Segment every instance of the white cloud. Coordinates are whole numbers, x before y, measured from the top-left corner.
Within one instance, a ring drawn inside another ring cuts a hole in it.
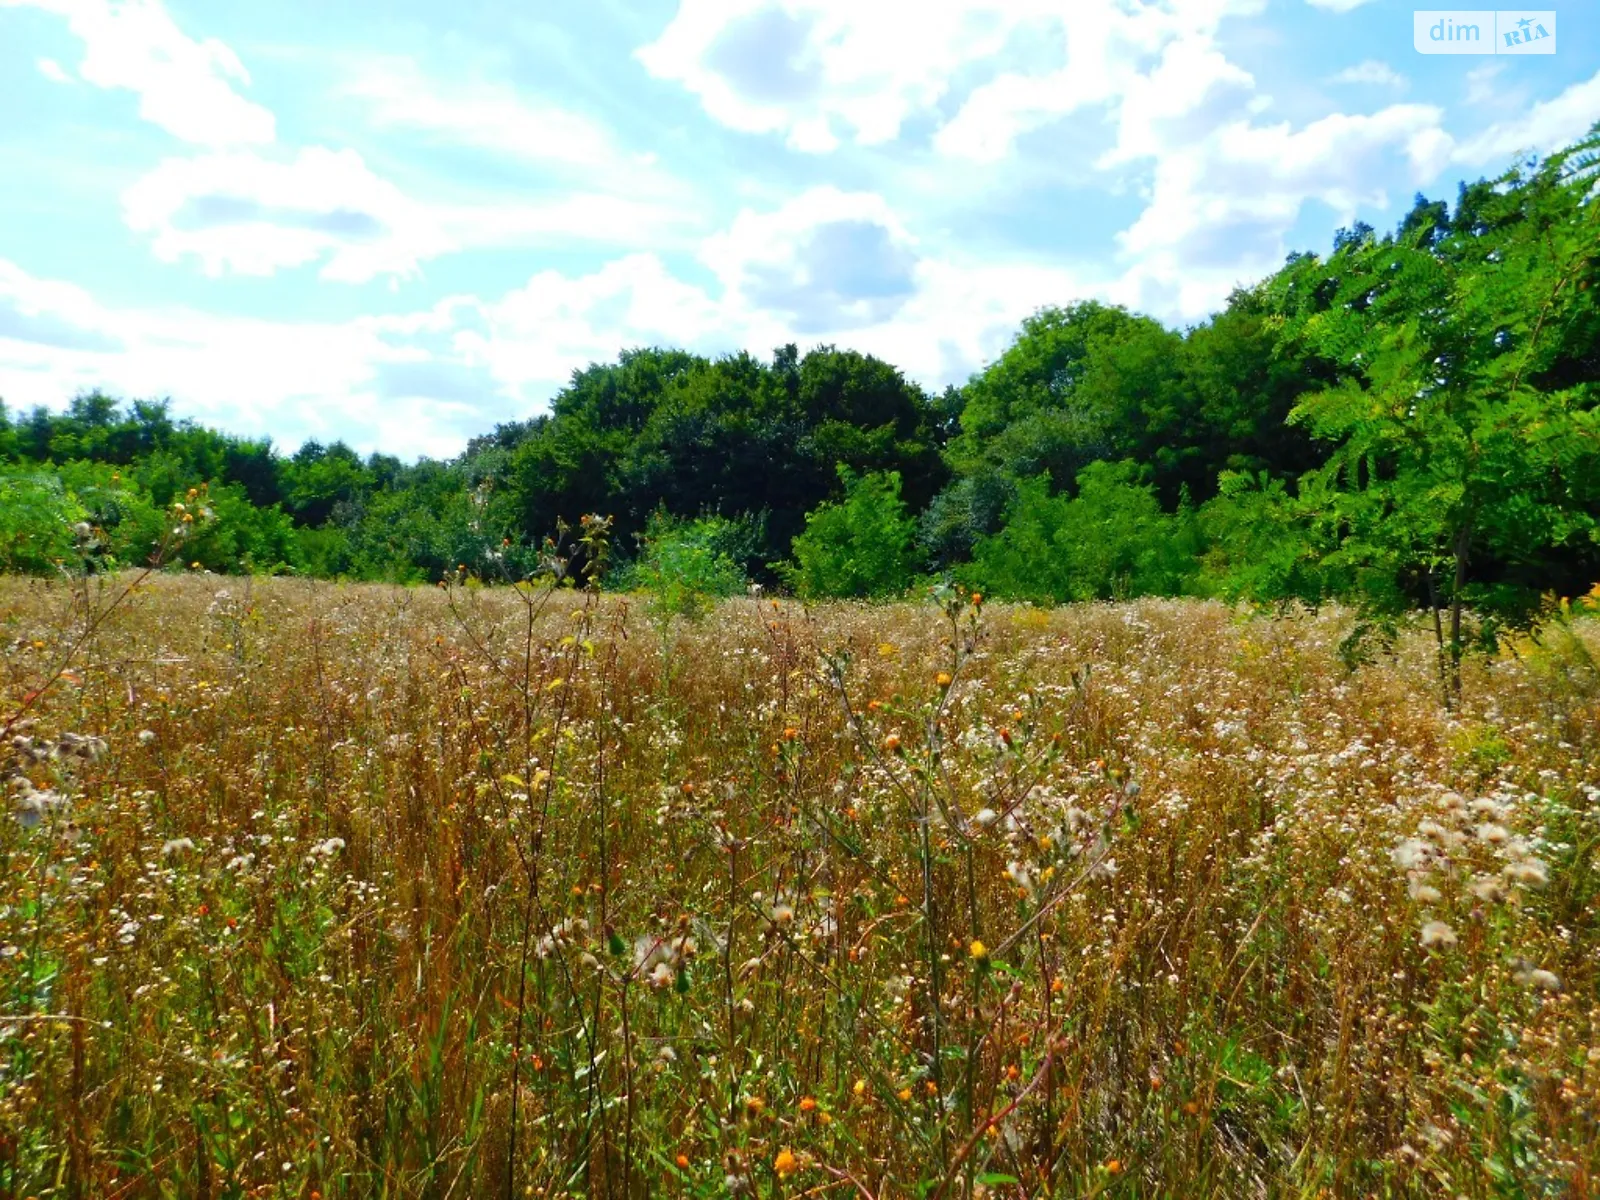
[[[1254,87],[1252,76],[1223,57],[1212,40],[1223,17],[1258,10],[1259,0],[1200,2],[1192,0],[1167,0],[1140,8],[1102,2],[1085,4],[1060,17],[1066,57],[1059,69],[1043,74],[1003,73],[974,90],[951,121],[938,131],[934,146],[944,154],[994,162],[1009,155],[1018,136],[1085,107],[1116,104],[1125,144],[1120,157],[1142,152],[1134,147],[1153,121],[1178,119],[1204,107],[1216,92]]]
[[[689,215],[658,204],[618,196],[566,191],[547,199],[491,198],[469,202],[417,200],[371,170],[357,151],[309,147],[292,157],[241,150],[165,161],[127,189],[122,200],[128,227],[150,237],[155,255],[168,263],[196,257],[207,274],[264,275],[320,262],[322,279],[359,284],[381,277],[399,279],[415,276],[425,260],[470,247],[571,243],[641,244],[672,239]]]
[[[214,316],[193,310],[132,310],[107,307],[71,285],[36,278],[0,258],[0,392],[12,405],[59,407],[75,393],[98,388],[126,397],[171,396],[180,414],[241,432],[270,435],[290,447],[307,437],[351,435],[367,449],[381,442],[385,449],[404,454],[449,452],[459,439],[441,435],[441,416],[450,416],[444,404],[435,409],[414,400],[407,411],[383,411],[383,399],[374,391],[375,365],[396,356],[375,321],[327,325]],[[32,318],[28,325],[9,319],[20,312]]]
[[[914,292],[917,255],[914,242],[883,198],[873,193],[847,193],[831,186],[811,189],[770,212],[741,211],[726,230],[706,239],[700,255],[722,281],[729,309],[780,314],[798,333],[833,331],[876,324],[893,316]]]
[[[731,128],[754,133],[783,133],[792,148],[823,153],[849,139],[864,146],[892,141],[911,117],[937,112],[953,87],[976,85],[935,135],[935,147],[944,154],[983,161],[1004,159],[1020,135],[1088,106],[1114,102],[1156,70],[1166,73],[1162,104],[1172,112],[1189,111],[1215,84],[1249,84],[1249,75],[1224,60],[1212,43],[1221,22],[1228,16],[1260,12],[1266,0],[1083,0],[1068,7],[1052,0],[948,0],[930,5],[891,0],[866,5],[851,0],[683,0],[671,24],[637,56],[655,76],[679,82],[699,98],[708,115]]]
[[[324,278],[360,283],[379,275],[409,276],[422,260],[449,249],[450,241],[432,214],[403,195],[393,184],[374,175],[357,152],[312,147],[287,160],[241,151],[165,161],[127,190],[123,198],[126,221],[133,230],[151,235],[156,256],[170,262],[195,255],[209,274],[265,275],[322,260]]]
[[[65,18],[72,33],[84,43],[84,55],[77,72],[86,81],[101,88],[130,90],[139,96],[139,115],[184,141],[211,146],[270,143],[276,136],[273,113],[240,95],[235,86],[249,83],[249,75],[232,49],[214,38],[197,41],[184,33],[157,0],[2,0],[0,6],[26,6],[40,8]]]
[[[375,57],[355,69],[343,92],[363,102],[377,127],[415,131],[452,146],[467,146],[583,179],[587,186],[634,196],[682,191],[659,169],[657,155],[629,152],[619,145],[609,128],[590,116],[531,98],[510,85],[475,79],[448,82],[425,75],[409,62]]]
[[[1348,84],[1368,84],[1400,88],[1406,85],[1406,79],[1386,63],[1375,59],[1369,59],[1347,68],[1330,77],[1330,82]]]
[[[1455,149],[1452,161],[1479,167],[1508,165],[1513,158],[1525,152],[1549,153],[1571,143],[1586,133],[1600,112],[1600,71],[1590,78],[1571,85],[1553,99],[1535,104],[1523,115],[1493,124],[1475,136],[1466,139]]]
[[[1307,201],[1320,200],[1349,219],[1360,207],[1384,208],[1389,200],[1382,182],[1398,171],[1416,185],[1432,179],[1447,161],[1453,143],[1440,127],[1442,112],[1432,105],[1394,105],[1370,115],[1334,114],[1295,130],[1287,122],[1263,127],[1235,120],[1190,143],[1165,145],[1156,161],[1150,204],[1118,239],[1131,265],[1116,291],[1125,302],[1167,315],[1200,316],[1220,303],[1234,285],[1252,282],[1276,267],[1286,251],[1285,238]]]
[[[42,57],[37,60],[36,65],[41,75],[53,82],[64,84],[72,84],[72,79],[58,62],[50,58]]]
[[[675,278],[655,254],[643,253],[619,258],[586,275],[570,276],[552,269],[535,274],[527,284],[480,308],[484,327],[462,333],[461,348],[483,358],[499,382],[523,396],[543,398],[557,390],[577,367],[614,358],[620,350],[639,345],[664,345],[710,350],[730,347],[727,311],[705,291]]]
[[[1313,7],[1338,13],[1346,13],[1373,1],[1371,0],[1306,0]]]
[[[996,55],[1019,26],[1050,17],[1059,7],[1041,0],[965,0],[915,5],[903,0],[683,0],[675,16],[656,41],[638,50],[637,57],[654,76],[680,83],[699,98],[707,113],[722,124],[749,133],[784,133],[791,148],[813,152],[830,151],[846,138],[867,146],[894,140],[907,118],[932,106],[945,94],[952,77],[963,65]]]
[[[1492,82],[1505,71],[1507,64],[1503,59],[1485,63],[1468,71],[1466,75],[1467,88],[1465,97],[1468,104],[1481,104],[1496,98],[1496,90]]]

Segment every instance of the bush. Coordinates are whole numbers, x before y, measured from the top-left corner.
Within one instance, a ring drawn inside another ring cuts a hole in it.
[[[910,586],[917,565],[915,520],[906,513],[898,472],[874,473],[858,477],[842,464],[837,469],[846,492],[843,501],[823,504],[806,516],[805,530],[793,541],[794,562],[773,565],[785,582],[803,597],[879,598],[903,592]]]
[[[650,596],[652,609],[660,616],[678,615],[697,619],[710,610],[717,600],[738,594],[745,589],[745,576],[726,548],[738,541],[741,530],[736,523],[715,516],[682,522],[659,510],[650,517],[645,533],[640,537],[640,553],[636,561],[620,571],[616,584],[624,589],[642,591]]]
[[[1317,604],[1348,584],[1350,580],[1329,574],[1333,569],[1324,564],[1325,549],[1318,545],[1314,529],[1301,510],[1301,504],[1282,481],[1244,473],[1223,472],[1218,495],[1200,507],[1199,520],[1207,542],[1200,590],[1231,601],[1241,600],[1269,604],[1298,600],[1308,604]]]
[[[1184,507],[1176,515],[1163,512],[1152,486],[1138,482],[1138,468],[1132,463],[1094,463],[1078,475],[1079,493],[1075,498],[1050,493],[1047,475],[1022,482],[1001,531],[978,542],[972,564],[958,572],[964,583],[994,597],[1041,602],[1081,601],[1182,594],[1192,587],[1201,539],[1192,514]]]
[[[48,474],[8,473],[0,476],[0,571],[40,574],[53,572],[62,561],[76,556],[80,540],[73,527],[87,520],[88,514],[56,476]]]

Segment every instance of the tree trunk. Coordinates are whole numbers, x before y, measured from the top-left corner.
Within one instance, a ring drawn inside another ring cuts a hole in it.
[[[1463,648],[1461,636],[1463,608],[1462,594],[1466,580],[1472,530],[1470,524],[1465,524],[1457,535],[1454,548],[1455,568],[1451,606],[1451,627],[1450,644],[1451,666],[1451,688],[1453,696],[1459,700],[1461,685],[1460,677]]]
[[[1425,579],[1431,616],[1436,639],[1436,658],[1443,701],[1446,707],[1450,707],[1452,699],[1449,683],[1446,648],[1434,567],[1430,564],[1425,570]]]

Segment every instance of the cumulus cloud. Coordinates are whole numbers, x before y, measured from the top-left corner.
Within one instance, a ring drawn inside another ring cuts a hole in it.
[[[660,169],[654,153],[628,151],[606,125],[591,116],[528,96],[508,84],[473,78],[447,80],[428,75],[407,61],[373,56],[356,67],[342,92],[362,103],[374,124],[381,129],[413,132],[438,144],[482,150],[498,158],[536,166],[551,179],[578,180],[588,189],[631,196],[682,196],[685,189]]]
[[[1382,182],[1399,172],[1416,185],[1432,179],[1448,160],[1453,143],[1440,127],[1442,112],[1432,105],[1392,105],[1371,115],[1334,114],[1296,129],[1287,122],[1260,126],[1241,120],[1229,122],[1188,145],[1166,145],[1155,166],[1150,204],[1118,239],[1132,266],[1118,288],[1127,302],[1165,314],[1199,315],[1221,302],[1234,285],[1250,282],[1276,267],[1287,249],[1284,239],[1307,201],[1318,200],[1342,214],[1387,206],[1388,196]]]
[[[80,78],[100,88],[129,90],[138,96],[140,116],[184,141],[212,147],[270,143],[275,137],[275,121],[271,111],[243,97],[236,88],[249,84],[249,75],[235,53],[226,44],[211,38],[196,40],[183,32],[158,0],[0,0],[0,7],[35,7],[64,17],[71,32],[83,42],[83,57],[77,69]],[[50,78],[58,77],[42,61],[39,68]],[[66,72],[52,62],[62,77]]]
[[[427,259],[475,246],[507,246],[580,241],[631,244],[672,237],[688,215],[670,206],[621,196],[566,191],[544,199],[491,198],[473,202],[420,201],[373,171],[357,151],[310,147],[293,154],[233,151],[165,161],[124,191],[124,218],[131,229],[150,237],[154,253],[163,261],[198,260],[206,274],[266,275],[319,262],[321,278],[345,284],[415,276]]]
[[[1374,85],[1401,88],[1406,85],[1406,79],[1386,63],[1376,59],[1368,59],[1344,69],[1330,77],[1330,82],[1345,84]]]
[[[931,6],[894,2],[861,4],[848,0],[683,0],[671,24],[637,56],[656,77],[678,82],[699,98],[708,115],[729,127],[752,133],[783,133],[792,148],[825,153],[847,140],[870,146],[895,139],[910,118],[927,113],[941,120],[934,146],[943,154],[984,161],[1004,159],[1019,136],[1091,105],[1114,102],[1155,70],[1164,70],[1169,86],[1163,102],[1170,111],[1201,102],[1212,85],[1248,81],[1247,74],[1223,60],[1211,42],[1225,17],[1259,12],[1265,0],[1158,0],[1145,4],[1092,0],[1067,6],[1042,0],[956,0]]]
[[[267,275],[284,268],[322,261],[324,278],[359,283],[380,275],[406,276],[415,272],[420,261],[448,248],[449,241],[432,214],[373,173],[356,151],[311,147],[289,159],[239,151],[166,161],[127,190],[123,197],[126,222],[133,230],[151,235],[155,254],[166,262],[197,257],[208,274]]]
[[[1055,7],[1040,0],[972,0],[916,6],[897,0],[866,4],[844,0],[685,0],[658,39],[636,52],[639,59],[654,76],[679,83],[699,98],[708,115],[726,126],[750,133],[784,133],[791,148],[811,152],[832,151],[845,138],[866,146],[894,140],[907,118],[934,105],[946,92],[954,75],[964,66],[1000,52],[1019,25],[1051,15]]]
[[[1165,0],[1140,8],[1113,3],[1091,3],[1058,14],[1064,57],[1058,69],[1044,73],[1004,72],[973,90],[955,115],[935,136],[935,147],[948,155],[993,162],[1008,156],[1020,136],[1087,107],[1112,106],[1123,129],[1122,138],[1156,120],[1174,121],[1204,110],[1218,94],[1253,87],[1252,76],[1225,58],[1213,41],[1224,17],[1259,11],[1259,0],[1221,0],[1215,3]]]
[[[882,197],[871,193],[847,193],[830,186],[807,191],[772,212],[741,211],[727,230],[707,240],[701,255],[726,287],[729,304],[781,315],[797,335],[851,329],[893,318],[916,288],[917,255],[912,240]]]
[[[126,397],[171,397],[180,414],[239,432],[269,435],[290,448],[307,438],[345,438],[364,451],[379,448],[405,456],[452,454],[492,416],[525,409],[521,401],[502,393],[486,368],[476,392],[462,383],[476,363],[469,353],[450,348],[459,335],[460,303],[453,300],[405,318],[367,318],[331,323],[218,316],[191,309],[137,309],[106,306],[73,285],[38,278],[0,258],[0,392],[12,405],[59,407],[74,394],[98,388]],[[434,376],[404,370],[424,350],[437,350],[443,360]]]
[[[1452,157],[1454,162],[1479,167],[1503,166],[1516,156],[1528,152],[1539,154],[1548,153],[1576,140],[1588,130],[1600,112],[1600,71],[1593,76],[1571,85],[1551,100],[1536,103],[1523,114],[1494,124],[1456,147]]]

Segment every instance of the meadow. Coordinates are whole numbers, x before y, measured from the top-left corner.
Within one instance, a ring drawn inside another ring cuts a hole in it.
[[[1431,632],[1420,627],[1361,662],[1347,652],[1353,616],[1336,608],[1262,616],[1190,599],[1036,609],[947,592],[921,603],[813,605],[753,596],[724,601],[701,620],[661,619],[637,599],[576,589],[412,588],[221,577],[154,575],[109,611],[128,577],[0,581],[0,719],[9,818],[0,822],[0,1197],[977,1196],[1594,1196],[1600,1189],[1600,628],[1579,620],[1499,658],[1468,657],[1450,703]]]

